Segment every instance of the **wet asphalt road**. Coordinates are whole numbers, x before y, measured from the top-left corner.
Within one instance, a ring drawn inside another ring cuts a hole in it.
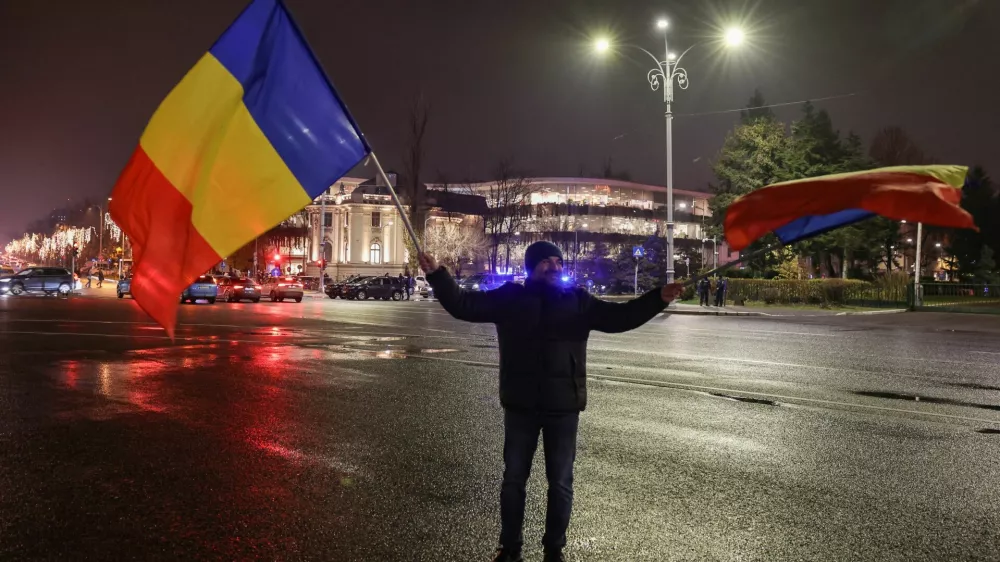
[[[497,499],[501,465],[501,412],[496,395],[496,344],[492,327],[454,322],[433,302],[354,302],[308,299],[304,302],[184,306],[177,341],[172,344],[129,300],[82,298],[0,298],[0,560],[488,560],[498,532]],[[1000,393],[1000,316],[899,315],[769,318],[662,316],[634,333],[613,336],[595,333],[590,344],[590,405],[581,418],[575,508],[568,551],[569,560],[999,560],[1000,552],[1000,432]],[[528,560],[540,560],[545,487],[542,466],[536,458],[526,532]]]

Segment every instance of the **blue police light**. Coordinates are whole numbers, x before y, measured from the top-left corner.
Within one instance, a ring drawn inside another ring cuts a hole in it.
[[[568,282],[569,280],[569,276],[565,276],[565,275],[561,278],[563,282]]]

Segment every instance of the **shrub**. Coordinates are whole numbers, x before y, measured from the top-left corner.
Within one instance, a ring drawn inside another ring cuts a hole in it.
[[[780,292],[778,288],[772,287],[768,287],[760,291],[760,297],[762,301],[766,304],[773,304],[777,303],[780,297]]]
[[[769,304],[805,304],[839,306],[860,302],[875,304],[881,301],[905,301],[905,285],[898,289],[889,289],[876,284],[857,280],[833,279],[777,280],[747,279],[729,279],[728,298],[734,301],[741,300],[763,302]]]
[[[696,289],[695,285],[691,285],[685,287],[680,296],[680,300],[693,300],[696,296]],[[677,283],[684,283],[690,280],[688,278],[679,278],[674,280]]]

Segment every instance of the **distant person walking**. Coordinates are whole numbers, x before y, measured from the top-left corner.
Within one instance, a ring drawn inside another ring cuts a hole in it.
[[[586,376],[587,340],[591,331],[618,333],[634,329],[648,322],[679,296],[684,287],[676,283],[658,288],[626,303],[612,303],[594,297],[582,288],[569,288],[562,286],[562,252],[551,242],[535,242],[527,248],[524,263],[529,276],[524,285],[508,283],[492,291],[467,291],[460,288],[445,267],[439,267],[435,259],[427,253],[418,254],[419,263],[443,308],[458,320],[496,324],[500,354],[499,393],[504,422],[504,472],[500,495],[501,531],[495,562],[522,562],[523,528],[526,497],[526,485],[541,433],[548,489],[544,538],[544,562],[562,562],[573,498],[573,466],[576,454],[579,415],[587,405]]]
[[[103,270],[99,269],[98,272],[97,276],[98,280],[97,288],[102,288],[102,285],[105,278],[104,275]]]

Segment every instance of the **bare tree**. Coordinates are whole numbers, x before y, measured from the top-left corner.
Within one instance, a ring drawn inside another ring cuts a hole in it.
[[[875,136],[872,141],[869,152],[869,156],[880,165],[885,166],[912,165],[928,163],[929,157],[919,148],[902,128],[894,126],[881,129]]]
[[[426,187],[421,178],[422,169],[424,164],[425,150],[424,145],[430,111],[430,107],[421,93],[414,101],[410,109],[407,132],[408,137],[404,163],[405,182],[402,190],[406,197],[409,206],[411,223],[418,236],[423,236],[424,220],[426,213]]]
[[[526,220],[530,215],[530,195],[537,189],[523,174],[515,169],[510,159],[500,161],[494,169],[493,179],[488,185],[485,193],[479,193],[487,199],[488,210],[483,218],[484,230],[489,244],[488,255],[491,271],[495,271],[498,264],[501,244],[506,246],[506,261],[509,268],[510,256],[510,245],[515,233],[522,229]]]
[[[441,264],[451,268],[457,276],[460,272],[462,263],[468,261],[472,261],[482,256],[486,251],[489,245],[480,225],[470,225],[457,222],[447,222],[427,228],[425,235],[427,249],[440,260]]]

